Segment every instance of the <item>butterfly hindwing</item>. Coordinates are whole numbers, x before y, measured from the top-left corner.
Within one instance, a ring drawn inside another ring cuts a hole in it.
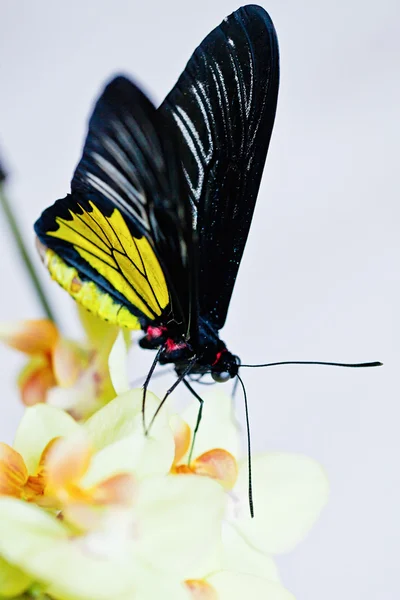
[[[224,20],[221,25],[208,35],[192,56],[179,80],[159,109],[164,122],[178,131],[180,157],[186,181],[186,187],[196,219],[195,226],[200,241],[199,290],[200,313],[219,330],[224,324],[234,284],[248,234],[274,122],[279,81],[279,65],[278,44],[273,24],[265,10],[256,6],[248,6],[240,9]]]
[[[136,328],[171,313],[181,321],[188,320],[189,289],[178,289],[189,270],[189,263],[191,237],[186,241],[181,229],[188,230],[185,219],[190,223],[190,217],[184,213],[178,218],[173,202],[179,192],[178,169],[173,163],[173,154],[167,152],[169,141],[162,138],[155,108],[147,98],[133,83],[119,76],[108,85],[97,103],[90,121],[82,158],[75,172],[71,185],[71,194],[57,202],[43,213],[35,226],[48,267],[55,278],[81,303],[108,320]],[[164,208],[160,225],[160,205]],[[79,287],[79,296],[74,292]]]
[[[158,260],[146,237],[137,230],[136,235],[129,229],[123,216],[117,208],[107,206],[103,200],[93,194],[85,197],[76,192],[59,201],[44,213],[36,228],[41,243],[50,250],[50,255],[44,252],[47,265],[53,277],[84,305],[108,320],[115,322],[115,309],[114,304],[109,315],[104,313],[104,303],[94,304],[93,285],[88,288],[88,282],[93,282],[98,289],[98,295],[102,291],[114,300],[115,305],[124,306],[132,315],[150,321],[159,318],[169,302],[168,289]],[[122,324],[118,318],[116,323],[127,325],[125,311],[118,315],[125,320]],[[80,291],[79,297],[75,295],[75,291]],[[76,274],[71,271],[71,267],[76,270]],[[64,261],[66,268],[61,268]],[[70,282],[69,275],[73,276]]]

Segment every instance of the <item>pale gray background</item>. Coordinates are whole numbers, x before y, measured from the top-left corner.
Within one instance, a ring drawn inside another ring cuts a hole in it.
[[[274,20],[280,40],[282,75],[277,119],[255,217],[223,336],[230,348],[248,362],[293,359],[357,361],[381,359],[386,366],[368,372],[307,366],[243,372],[250,399],[254,447],[304,452],[318,459],[327,469],[332,487],[331,502],[311,535],[295,552],[279,560],[286,585],[302,600],[377,599],[393,600],[399,597],[398,571],[399,549],[399,410],[398,405],[399,269],[398,148],[399,126],[399,4],[394,0],[375,3],[358,0],[320,1],[270,0],[264,3]],[[103,82],[118,70],[134,75],[158,103],[172,86],[193,49],[210,30],[239,5],[231,0],[193,2],[180,0],[68,2],[0,0],[0,145],[12,175],[8,188],[33,253],[32,224],[43,208],[69,191],[69,181],[81,149],[89,109]],[[41,313],[16,261],[10,237],[1,218],[1,316],[10,320],[37,316]],[[1,383],[1,439],[10,440],[21,414],[13,384],[15,372],[22,362],[18,355],[0,347]],[[73,310],[71,301],[42,275],[69,330]],[[152,354],[136,352],[131,376],[143,374]]]

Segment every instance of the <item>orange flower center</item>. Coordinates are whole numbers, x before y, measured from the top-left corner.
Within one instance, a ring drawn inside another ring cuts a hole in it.
[[[186,580],[185,584],[187,588],[191,594],[193,600],[218,600],[218,595],[214,587],[210,585],[207,581],[203,580]]]

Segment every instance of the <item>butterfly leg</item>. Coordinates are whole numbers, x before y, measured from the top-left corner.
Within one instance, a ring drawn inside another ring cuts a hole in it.
[[[183,382],[192,395],[198,400],[200,404],[196,422],[194,430],[188,459],[188,465],[190,465],[194,448],[197,432],[199,428],[202,416],[204,401],[191,386],[186,379],[183,379]]]
[[[143,385],[142,408],[142,418],[143,430],[147,436],[148,431],[146,425],[145,412],[145,408],[147,391],[149,384],[159,360],[159,358],[163,350],[164,346],[160,346],[157,352],[147,376]]]
[[[190,372],[192,368],[193,368],[197,361],[197,356],[195,355],[188,363],[186,367],[178,376],[176,380],[172,386],[168,389],[159,405],[152,418],[147,428],[145,428],[145,435],[148,435],[153,424],[155,419],[169,396],[174,390],[184,379]],[[151,373],[149,373],[149,374],[151,378]],[[155,365],[153,369],[154,371]]]
[[[152,380],[160,378],[165,376],[166,375],[171,374],[175,372],[173,369],[164,369],[153,373],[152,377]],[[144,374],[140,377],[138,377],[133,380],[129,382],[130,388],[135,388],[142,384],[141,387],[143,387],[143,381],[145,378]]]
[[[193,382],[195,382],[201,385],[214,385],[217,383],[214,381],[202,381],[202,380],[207,373],[203,373],[197,376],[198,377],[189,375],[190,380]]]

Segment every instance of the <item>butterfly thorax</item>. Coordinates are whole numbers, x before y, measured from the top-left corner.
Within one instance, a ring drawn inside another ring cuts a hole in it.
[[[203,321],[199,328],[199,336],[195,343],[190,340],[186,340],[179,330],[175,330],[173,326],[151,325],[146,328],[146,335],[139,341],[141,348],[154,349],[162,348],[159,360],[160,364],[174,364],[178,375],[185,371],[190,361],[196,356],[196,360],[191,370],[191,374],[201,374],[210,373],[216,381],[223,382],[237,375],[238,369],[238,359],[227,349],[225,344],[209,324]]]

